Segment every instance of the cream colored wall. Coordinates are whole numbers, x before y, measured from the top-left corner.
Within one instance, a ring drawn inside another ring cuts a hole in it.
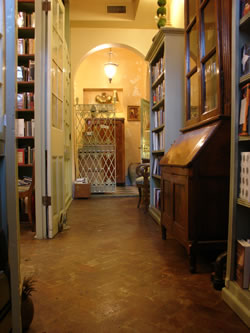
[[[108,55],[109,49],[102,50],[89,55],[80,65],[75,75],[74,86],[74,95],[79,98],[79,103],[96,103],[95,98],[96,95],[100,95],[103,89],[107,88],[112,89],[118,89],[119,101],[117,105],[117,109],[116,118],[125,118],[125,166],[126,174],[127,176],[128,164],[133,163],[140,162],[140,141],[141,125],[140,121],[127,121],[127,105],[135,105],[140,106],[141,98],[148,99],[147,84],[147,80],[148,66],[143,57],[130,50],[123,48],[112,48],[113,57],[112,61],[119,64],[116,74],[111,83],[109,83],[108,79],[105,75],[104,70],[104,65],[108,60]],[[96,89],[101,89],[98,91],[91,91],[91,88]],[[83,95],[83,89],[85,89],[84,96]],[[107,94],[113,94],[111,92]]]
[[[152,43],[152,39],[157,33],[159,29],[122,29],[71,27],[71,58],[72,82],[74,82],[74,89],[72,92],[72,100],[75,101],[75,97],[79,97],[82,102],[82,90],[84,87],[88,88],[93,87],[104,88],[108,85],[103,82],[99,82],[101,70],[97,71],[95,65],[92,72],[83,72],[84,60],[97,48],[104,45],[120,46],[128,48],[141,55],[139,62],[145,57]],[[149,99],[149,80],[147,69],[143,78],[144,83],[138,81],[139,73],[136,65],[133,71],[132,69],[130,78],[127,71],[123,73],[124,82],[118,81],[119,77],[115,78],[111,86],[120,88],[124,88],[123,94],[130,93],[125,98],[123,104],[124,115],[126,116],[126,105],[140,105],[139,96],[136,89],[140,86],[139,91],[142,91],[142,98]],[[137,122],[126,122],[126,170],[130,162],[135,162],[140,160],[140,153],[138,148],[140,145],[140,124]],[[184,9],[183,0],[172,0],[170,16],[173,27],[184,27],[183,16]],[[121,65],[117,71],[121,73]],[[143,71],[143,65],[138,66]],[[84,86],[82,86],[82,80],[84,80]],[[125,88],[126,85],[130,87]]]
[[[182,28],[184,28],[184,0],[172,0],[171,3],[170,15],[171,17],[171,23],[173,27]]]
[[[129,47],[137,51],[143,56],[145,56],[152,43],[153,36],[157,33],[158,29],[113,29],[75,28],[71,28],[71,61],[73,78],[78,67],[90,51],[99,46],[105,44],[117,44],[117,46],[122,45]]]

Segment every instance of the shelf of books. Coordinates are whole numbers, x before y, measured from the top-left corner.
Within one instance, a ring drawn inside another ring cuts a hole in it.
[[[182,126],[182,116],[184,112],[183,99],[183,88],[176,92],[177,81],[183,82],[184,50],[184,37],[182,29],[163,27],[159,31],[155,36],[145,59],[149,62],[150,72],[150,115],[150,168],[151,172],[150,181],[150,205],[149,212],[156,221],[160,224],[161,212],[161,176],[160,161],[175,139],[179,134],[179,130]]]
[[[35,114],[34,105],[35,55],[35,0],[18,0],[18,6],[17,27],[18,31],[17,50],[17,90],[16,113],[16,123],[17,153],[18,168],[19,172],[18,174],[19,178],[27,177],[31,177],[32,173],[32,165],[34,158],[35,145],[34,143],[35,127],[34,112]]]
[[[248,327],[250,327],[250,37],[249,33],[250,27],[250,4],[249,0],[237,0],[233,2],[232,25],[232,104],[231,162],[230,193],[229,229],[228,240],[227,267],[225,286],[222,292],[223,298],[234,311],[238,314]]]

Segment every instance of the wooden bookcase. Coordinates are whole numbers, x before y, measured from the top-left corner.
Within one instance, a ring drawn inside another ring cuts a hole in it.
[[[179,134],[179,130],[183,125],[184,101],[184,87],[183,83],[184,77],[184,33],[183,29],[165,27],[160,29],[153,39],[153,42],[145,58],[149,62],[150,76],[150,169],[150,203],[149,212],[156,221],[160,224],[160,199],[161,195],[160,191],[161,173],[159,163],[164,154],[170,147]]]
[[[34,155],[34,150],[35,146],[34,141],[34,95],[35,51],[35,23],[34,19],[35,5],[35,0],[18,0],[18,10],[17,27],[18,31],[17,52],[17,91],[16,114],[16,122],[19,123],[20,128],[24,127],[24,131],[21,130],[21,135],[17,134],[17,142],[18,158],[21,158],[18,163],[18,174],[19,178],[26,176],[32,176],[32,166]]]
[[[241,152],[250,151],[250,136],[239,136],[239,125],[241,98],[241,89],[245,83],[250,83],[250,73],[242,76],[241,69],[241,52],[243,45],[250,42],[250,37],[249,33],[250,27],[250,12],[241,18],[240,7],[240,0],[233,1],[232,14],[232,103],[231,160],[230,189],[230,199],[229,222],[227,262],[227,268],[225,286],[222,291],[222,296],[225,301],[241,318],[250,328],[250,290],[241,288],[236,281],[236,245],[238,239],[250,239],[250,203],[239,198],[239,184],[240,174]]]

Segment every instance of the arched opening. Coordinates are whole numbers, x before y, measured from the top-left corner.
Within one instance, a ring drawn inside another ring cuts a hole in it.
[[[115,90],[118,94],[118,101],[115,105],[115,118],[124,119],[125,143],[125,153],[124,157],[125,171],[125,176],[124,183],[128,185],[131,181],[128,177],[128,166],[132,163],[139,163],[141,159],[141,120],[140,116],[133,122],[128,115],[128,111],[131,106],[137,106],[140,113],[141,99],[149,100],[148,77],[148,66],[144,59],[144,56],[138,51],[131,47],[121,44],[111,43],[109,44],[103,44],[96,47],[91,50],[81,58],[81,62],[76,71],[73,80],[73,97],[74,103],[85,104],[97,104],[96,97],[104,93],[111,96]],[[110,83],[104,72],[104,65],[108,60],[108,52],[112,47],[113,60],[118,66],[116,74]],[[73,131],[80,126],[75,122]],[[75,179],[79,176],[76,170]],[[76,150],[74,156],[78,156]],[[79,169],[75,166],[75,170]]]

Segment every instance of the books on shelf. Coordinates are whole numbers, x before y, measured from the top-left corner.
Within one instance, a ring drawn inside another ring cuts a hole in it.
[[[18,55],[31,54],[29,55],[35,54],[35,39],[31,38],[23,39],[25,38],[19,38],[17,41],[17,51]]]
[[[164,59],[162,58],[160,58],[158,62],[154,65],[152,67],[152,82],[155,82],[159,76],[163,73],[164,69]]]
[[[17,96],[16,108],[19,109],[34,109],[34,93],[30,92],[26,92],[22,93],[18,93]]]
[[[250,43],[247,43],[243,45],[241,53],[241,75],[245,75],[249,73],[250,73]]]
[[[153,190],[153,203],[154,207],[160,210],[161,208],[161,189],[156,187]]]
[[[154,127],[156,128],[164,124],[164,108],[162,107],[160,107],[158,111],[154,111]]]
[[[239,197],[244,200],[247,200],[245,201],[250,202],[250,152],[242,152],[241,154],[240,173],[240,190]]]
[[[23,148],[18,148],[17,151],[17,161],[18,165],[22,165],[25,164],[25,149]]]
[[[159,175],[159,176],[161,175],[161,171],[160,164],[161,156],[158,156],[154,158],[153,163],[153,167],[152,171],[153,175]]]
[[[240,0],[240,18],[244,17],[246,15],[250,12],[250,0]]]
[[[161,84],[157,85],[157,87],[156,88],[152,90],[153,98],[153,104],[157,104],[158,103],[164,98],[165,94],[165,80],[163,80],[163,82]]]
[[[35,155],[35,150],[34,148],[30,146],[25,146],[27,147],[18,148],[17,151],[17,159],[18,165],[33,164]]]
[[[19,28],[30,27],[34,28],[35,26],[35,13],[18,12],[17,21],[17,25]]]
[[[239,135],[242,136],[246,136],[250,135],[250,83],[248,83],[242,87],[241,90],[241,101],[240,110],[239,129]]]
[[[152,135],[152,147],[153,151],[164,150],[164,132],[162,131],[160,132],[153,132]]]
[[[15,120],[15,128],[16,136],[19,137],[34,137],[35,131],[35,124],[34,119],[27,121],[21,118]]]
[[[236,280],[238,284],[239,284],[241,288],[245,289],[249,288],[250,280],[250,240],[246,240],[240,239],[242,240],[237,240],[236,259]]]
[[[27,82],[34,81],[35,77],[35,62],[33,60],[29,60],[29,67],[21,66],[17,66],[17,81],[25,81]]]

